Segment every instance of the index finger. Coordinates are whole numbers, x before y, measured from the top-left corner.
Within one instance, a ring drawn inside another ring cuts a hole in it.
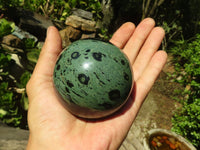
[[[135,29],[135,25],[133,23],[129,22],[128,22],[124,24],[114,33],[114,34],[110,40],[110,42],[121,49],[123,49],[126,44],[127,43],[129,39],[132,35]]]

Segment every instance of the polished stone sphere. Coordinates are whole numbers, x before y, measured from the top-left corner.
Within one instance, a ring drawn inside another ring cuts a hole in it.
[[[73,114],[80,117],[87,118],[99,118],[104,117],[111,114],[116,111],[123,106],[127,100],[131,92],[133,85],[133,78],[131,66],[128,59],[122,51],[111,43],[101,41],[94,39],[85,39],[74,42],[66,49],[61,53],[56,63],[53,76],[54,82],[55,87],[59,94],[65,102],[67,109]]]

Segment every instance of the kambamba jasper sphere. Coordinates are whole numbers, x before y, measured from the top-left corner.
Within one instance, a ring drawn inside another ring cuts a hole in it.
[[[93,39],[86,39],[74,42],[66,49],[61,53],[56,63],[53,76],[55,87],[65,102],[67,109],[73,114],[80,117],[87,118],[99,118],[104,117],[113,113],[123,106],[127,100],[132,90],[133,84],[133,78],[131,66],[128,59],[122,51],[111,43],[101,41]]]

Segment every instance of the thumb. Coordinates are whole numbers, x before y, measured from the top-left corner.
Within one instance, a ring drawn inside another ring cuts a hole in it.
[[[62,41],[58,31],[56,28],[51,26],[51,27],[48,28],[47,32],[47,36],[43,47],[40,54],[39,58],[32,75],[30,80],[29,81],[26,86],[27,93],[29,97],[29,100],[33,98],[35,96],[33,95],[38,95],[38,93],[42,90],[47,89],[45,88],[49,89],[49,87],[52,87],[53,80],[52,76],[53,76],[54,67],[56,63],[57,58],[60,53],[62,49]],[[41,83],[46,83],[44,84]]]
[[[55,27],[51,26],[52,27],[49,27],[47,31],[47,36],[44,45],[42,49],[37,63],[34,70],[33,75],[45,76],[48,77],[53,75],[54,66],[55,66],[57,58],[60,53],[62,49],[62,42],[60,35],[58,31]]]

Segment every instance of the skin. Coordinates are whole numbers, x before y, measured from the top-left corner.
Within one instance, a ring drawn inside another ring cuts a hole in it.
[[[122,25],[114,34],[110,41],[112,43],[120,48],[128,57],[132,64],[134,76],[134,87],[131,95],[128,101],[122,109],[110,116],[99,120],[86,120],[76,117],[67,111],[62,102],[62,100],[56,93],[53,83],[53,71],[58,56],[62,50],[60,34],[55,27],[50,27],[48,28],[46,40],[41,52],[39,59],[31,78],[27,85],[27,91],[29,99],[28,122],[30,131],[30,135],[28,143],[27,150],[75,150],[79,149],[84,150],[116,150],[120,146],[127,134],[144,100],[162,69],[167,59],[167,54],[163,51],[157,51],[161,43],[165,33],[161,27],[155,27],[155,23],[153,19],[149,18],[145,18],[137,27],[132,23],[128,22]]]

